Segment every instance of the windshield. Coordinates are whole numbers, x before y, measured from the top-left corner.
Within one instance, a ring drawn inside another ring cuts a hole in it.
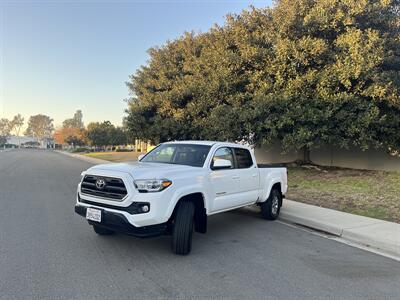
[[[154,149],[141,159],[141,162],[162,163],[185,165],[196,167],[202,167],[204,164],[206,158],[211,147],[206,145],[188,144],[163,144]]]

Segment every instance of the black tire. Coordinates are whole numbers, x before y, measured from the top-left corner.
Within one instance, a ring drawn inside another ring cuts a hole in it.
[[[186,255],[190,253],[192,244],[193,224],[194,217],[195,207],[193,203],[188,201],[179,202],[174,220],[172,232],[172,252],[179,255]]]
[[[95,225],[93,225],[93,228],[96,234],[101,235],[110,235],[114,234],[114,231]]]
[[[278,218],[282,201],[282,196],[279,190],[277,189],[272,189],[269,197],[266,201],[261,204],[261,210],[262,216],[264,219],[271,220],[275,220]]]

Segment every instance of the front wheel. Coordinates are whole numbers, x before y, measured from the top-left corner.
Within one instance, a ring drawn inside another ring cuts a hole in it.
[[[280,208],[282,201],[282,196],[279,190],[275,189],[272,189],[272,190],[269,197],[266,201],[261,204],[261,209],[262,217],[268,220],[275,220],[279,216]]]
[[[184,201],[180,203],[179,202],[174,220],[172,234],[172,252],[176,254],[183,255],[190,253],[192,244],[193,223],[194,217],[195,208],[193,202]]]

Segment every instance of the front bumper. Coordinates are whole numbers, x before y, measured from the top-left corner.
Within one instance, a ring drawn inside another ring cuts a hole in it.
[[[168,227],[166,223],[159,224],[139,227],[132,225],[122,213],[118,213],[105,210],[106,209],[102,209],[102,219],[100,223],[89,221],[87,222],[91,225],[94,225],[102,227],[118,232],[131,235],[138,237],[150,237],[162,235],[167,233]],[[87,207],[82,205],[76,204],[75,207],[75,212],[81,216],[86,217],[86,211]],[[97,206],[96,209],[100,209]]]

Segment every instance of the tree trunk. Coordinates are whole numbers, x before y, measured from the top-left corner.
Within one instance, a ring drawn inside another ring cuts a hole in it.
[[[305,146],[303,148],[303,162],[307,164],[311,163],[310,155],[310,151],[309,147]]]

